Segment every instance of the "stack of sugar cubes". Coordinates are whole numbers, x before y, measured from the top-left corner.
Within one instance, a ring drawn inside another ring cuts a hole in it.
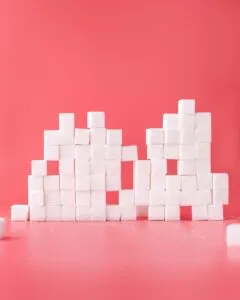
[[[146,130],[147,156],[148,160],[140,163],[145,167],[141,170],[142,175],[136,174],[137,178],[141,178],[142,182],[139,181],[135,189],[145,190],[146,199],[145,204],[147,204],[147,197],[150,197],[148,217],[151,220],[180,220],[180,206],[192,206],[192,220],[223,220],[223,205],[228,203],[228,175],[224,173],[220,174],[211,173],[211,143],[212,139],[211,120],[211,113],[195,113],[195,100],[178,100],[178,114],[163,114],[163,128],[154,128]],[[177,160],[177,175],[171,175],[167,174],[167,160]],[[144,174],[148,176],[143,183]]]
[[[133,190],[121,190],[121,161],[132,161],[138,159],[137,146],[122,146],[122,129],[105,129],[105,116],[104,112],[88,112],[88,129],[75,129],[74,113],[59,114],[59,130],[48,130],[44,131],[44,160],[33,160],[31,165],[32,169],[32,173],[28,178],[28,205],[13,205],[11,209],[11,219],[14,221],[25,221],[29,219],[32,221],[86,221],[91,220],[95,221],[116,220],[131,220],[136,219]],[[118,191],[120,205],[107,205],[106,200],[106,193],[111,191]],[[58,161],[59,165],[59,175],[48,175],[47,170],[47,161]]]

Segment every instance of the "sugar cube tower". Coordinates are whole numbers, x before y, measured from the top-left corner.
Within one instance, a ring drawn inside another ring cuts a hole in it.
[[[88,112],[87,119],[87,128],[75,128],[74,113],[59,113],[59,130],[44,130],[44,160],[35,160],[31,162],[32,171],[28,179],[28,205],[13,205],[11,209],[11,220],[17,221],[105,221],[136,220],[140,216],[146,213],[148,220],[180,220],[180,206],[190,206],[192,210],[192,220],[223,220],[223,205],[228,205],[228,175],[224,173],[211,173],[211,146],[212,138],[210,113],[195,112],[195,100],[191,99],[178,101],[178,113],[163,114],[163,128],[147,128],[146,133],[147,160],[138,160],[137,145],[122,146],[122,129],[105,129],[105,112]],[[133,189],[122,189],[121,180],[121,174],[122,162],[132,161],[134,165],[134,184]],[[59,161],[59,175],[49,175],[47,169],[47,161]],[[114,205],[107,204],[106,199],[107,193],[112,191],[118,192],[119,198],[119,203]],[[169,175],[167,160],[177,160],[177,175]]]

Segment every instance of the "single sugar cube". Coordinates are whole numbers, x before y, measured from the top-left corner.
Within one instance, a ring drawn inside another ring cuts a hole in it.
[[[180,205],[182,202],[183,192],[181,191],[166,191],[165,198],[165,205],[173,206],[178,205]]]
[[[175,221],[180,220],[180,206],[176,206],[176,205],[174,206],[165,206],[165,221]]]
[[[60,159],[74,159],[75,157],[75,145],[61,145],[60,148]]]
[[[166,188],[166,175],[164,174],[151,174],[151,189],[154,190],[165,190]]]
[[[121,146],[115,145],[107,145],[106,148],[106,160],[116,160],[121,161]]]
[[[164,221],[165,215],[165,210],[164,206],[160,206],[161,205],[157,206],[149,206],[148,211],[148,219],[154,221]]]
[[[177,175],[166,175],[166,190],[169,191],[179,191],[181,188],[181,177]]]
[[[161,159],[157,159],[151,160],[151,173],[154,174],[167,174],[167,160],[162,158],[163,159],[159,158]]]
[[[91,204],[91,192],[76,192],[76,206],[90,206]]]
[[[4,236],[5,232],[5,218],[0,217],[0,238],[1,240]]]
[[[179,128],[179,118],[178,114],[163,114],[163,126],[164,130],[178,130]]]
[[[193,99],[181,99],[179,100],[178,101],[178,113],[181,114],[186,115],[184,114],[189,114],[194,115],[195,113],[195,100]]]
[[[211,144],[209,143],[197,143],[196,146],[196,150],[197,158],[200,159],[209,159],[210,161],[211,155]]]
[[[202,173],[207,174],[211,173],[211,160],[209,159],[198,159],[197,161],[196,159],[196,164],[197,172],[198,174]]]
[[[122,129],[107,129],[107,145],[120,145],[118,146],[122,145]]]
[[[61,144],[61,140],[62,136],[60,132],[57,130],[44,130],[44,145],[46,146],[50,146],[59,145]]]
[[[28,178],[28,189],[31,190],[43,190],[43,178],[45,177],[41,176],[29,175]]]
[[[199,205],[199,203],[197,203],[197,191],[193,191],[192,189],[192,191],[188,190],[186,192],[186,190],[181,192],[181,203],[180,201],[181,206],[188,206]],[[202,205],[204,204],[206,203],[202,203]]]
[[[155,206],[160,206],[165,205],[166,201],[166,191],[162,190],[157,190],[157,189],[155,190],[151,189],[150,192],[150,205]]]
[[[74,175],[74,159],[61,159],[59,162],[59,174],[64,175]]]
[[[91,190],[94,191],[105,191],[106,187],[105,174],[92,174],[91,177]]]
[[[91,160],[97,160],[102,161],[100,160],[104,161],[106,156],[106,153],[105,146],[101,145],[94,145],[92,146],[91,147]]]
[[[76,211],[75,206],[62,206],[61,209],[61,221],[75,221],[76,219]]]
[[[120,221],[121,212],[120,209],[119,205],[107,205],[106,210],[107,208],[106,213],[106,219],[109,221]]]
[[[91,128],[90,131],[90,139],[91,145],[105,145],[106,143],[106,129],[104,128]]]
[[[73,175],[60,175],[60,189],[63,190],[74,190],[75,186],[75,176]]]
[[[58,161],[60,157],[60,147],[58,146],[46,146],[45,144],[44,149],[44,160],[51,161]]]
[[[195,129],[187,129],[185,130],[181,130],[180,133],[180,145],[190,145],[195,143],[196,142],[195,133]]]
[[[87,127],[90,128],[101,128],[105,127],[105,113],[103,112],[88,112],[87,117]]]
[[[46,209],[46,221],[61,221],[61,206],[47,206]]]
[[[180,160],[179,159],[177,168],[178,170],[178,174],[181,175],[196,175],[197,171],[197,165],[196,160]]]
[[[58,175],[47,175],[49,176],[44,176],[44,190],[47,191],[55,190],[59,190],[60,186],[60,182],[59,177]]]
[[[215,204],[211,205],[208,205],[208,220],[223,220],[223,205],[221,204]]]
[[[217,190],[213,189],[213,204],[229,204],[229,191],[227,190]]]
[[[119,202],[120,206],[123,205],[133,205],[134,203],[134,190],[128,189],[124,189],[126,190],[120,190],[119,193]]]
[[[164,142],[165,144],[169,144],[178,145],[180,142],[180,131],[178,130],[165,130],[164,135]]]
[[[75,148],[75,159],[79,160],[80,161],[89,161],[90,159],[90,146],[88,145],[76,145]]]
[[[106,178],[106,190],[109,191],[120,191],[121,189],[121,174],[116,174],[118,175],[107,175]]]
[[[197,175],[197,186],[198,190],[211,190],[212,188],[212,174],[210,173],[208,174],[200,173],[198,174]]]
[[[136,161],[138,159],[138,155],[137,146],[123,146],[122,149],[122,161]]]
[[[138,205],[149,205],[150,201],[150,191],[148,190],[135,190],[135,204]]]
[[[124,205],[120,207],[121,215],[121,220],[124,221],[135,221],[137,217],[136,205],[135,207],[135,205]]]
[[[228,246],[240,246],[240,224],[238,223],[234,224],[231,224],[227,225],[226,230],[226,242]]]
[[[183,191],[196,191],[197,189],[197,177],[194,175],[191,175],[187,176],[181,176],[181,187]]]
[[[28,190],[28,204],[31,205],[40,205],[38,206],[44,205],[44,194],[43,190]]]
[[[139,190],[149,190],[150,188],[150,175],[151,174],[147,173],[134,172],[134,189]]]
[[[212,194],[210,190],[198,190],[200,191],[196,191],[195,202],[194,204],[198,205],[211,204],[213,203]]]
[[[111,161],[106,161],[105,168],[106,166],[106,174],[109,175],[117,176],[121,175],[121,162],[119,161],[113,160],[109,160]]]
[[[226,173],[213,173],[213,190],[228,190],[229,188],[229,181],[228,174]]]
[[[196,119],[195,115],[187,114],[180,114],[179,117],[179,129],[182,131],[190,130],[194,131],[196,126]]]
[[[59,128],[60,132],[62,132],[66,134],[74,134],[75,122],[74,117],[74,113],[60,113],[59,116]]]
[[[75,187],[76,191],[90,191],[91,184],[91,180],[90,175],[76,175],[75,180]]]
[[[146,129],[146,143],[148,146],[155,145],[163,145],[164,141],[164,132],[163,128],[148,128],[150,129]]]
[[[107,212],[106,205],[92,205],[91,210],[91,220],[96,221],[106,221],[106,216]]]
[[[28,221],[29,215],[29,206],[27,205],[12,205],[11,208],[11,221]],[[0,235],[1,237],[1,233]]]
[[[61,191],[61,205],[66,206],[75,206],[76,202],[75,201],[75,191],[73,190],[71,191]]]
[[[106,168],[105,163],[106,162],[102,161],[95,160],[90,162],[90,174],[94,174],[98,175],[100,174],[104,175],[106,171]]]
[[[80,206],[76,207],[76,221],[90,221],[91,219],[91,206]]]
[[[194,144],[190,145],[180,145],[179,148],[179,159],[184,160],[192,159],[196,159],[197,157],[196,145]]]
[[[55,206],[56,205],[60,205],[61,203],[60,195],[60,191],[46,191],[44,195],[45,199],[45,205]]]
[[[88,145],[90,142],[90,130],[88,129],[84,129],[76,128],[75,131],[75,135],[74,144],[79,145]]]
[[[31,165],[32,176],[33,175],[42,176],[47,175],[47,161],[43,160],[32,160]]]
[[[192,220],[195,221],[203,221],[208,219],[208,214],[207,205],[201,205],[197,206],[192,206]]]
[[[91,205],[97,206],[99,205],[101,206],[106,205],[106,192],[104,191],[92,191],[91,194]]]
[[[46,221],[46,207],[44,206],[30,206],[30,221],[37,221],[42,222]]]
[[[159,159],[163,158],[163,145],[157,145],[159,146],[154,145],[150,145],[148,146],[147,147],[147,159],[153,160],[154,159]]]
[[[90,173],[90,162],[88,161],[82,161],[78,159],[76,159],[75,162],[75,174],[78,175],[89,175]]]
[[[179,146],[177,145],[164,145],[164,153],[163,158],[168,159],[178,159],[179,157]]]

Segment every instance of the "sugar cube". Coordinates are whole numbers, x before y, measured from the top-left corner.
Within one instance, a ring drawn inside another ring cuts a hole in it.
[[[86,161],[90,160],[90,146],[88,145],[76,145],[75,148],[75,158],[80,161]]]
[[[121,161],[121,146],[115,145],[107,145],[106,148],[106,160],[116,160]]]
[[[193,99],[180,99],[178,102],[178,113],[181,114],[190,114],[194,115],[195,113],[195,100]]]
[[[106,173],[107,175],[120,176],[121,174],[121,163],[120,161],[112,160],[110,161],[106,161],[106,165],[105,163],[106,169]]]
[[[150,191],[148,190],[135,190],[135,204],[138,205],[149,205],[150,199]]]
[[[74,143],[77,145],[88,145],[90,142],[90,130],[88,129],[84,129],[76,128],[75,131],[75,136]]]
[[[59,176],[57,175],[47,175],[49,176],[44,176],[44,190],[47,191],[55,190],[59,190],[60,183]]]
[[[156,159],[162,159],[164,154],[163,153],[163,145],[150,145],[148,146],[147,147],[147,158],[151,160]]]
[[[197,177],[194,175],[191,175],[187,176],[181,176],[181,186],[183,191],[196,191],[197,189]]]
[[[208,219],[208,216],[207,205],[201,205],[199,206],[192,206],[192,220],[200,221],[203,220],[203,221]]]
[[[165,215],[165,210],[164,206],[156,205],[154,206],[150,205],[148,209],[148,219],[154,221],[164,221]]]
[[[179,157],[179,146],[177,145],[164,145],[164,147],[163,158],[168,159],[178,159]]]
[[[122,129],[107,129],[107,145],[120,145],[118,146],[122,145]]]
[[[229,191],[227,190],[219,190],[213,189],[213,204],[229,204]]]
[[[212,188],[212,175],[211,173],[207,174],[203,173],[199,173],[198,175],[197,173],[197,186],[198,190],[211,190]]]
[[[165,190],[166,188],[166,175],[162,174],[151,174],[151,189],[154,190]]]
[[[75,157],[75,145],[61,145],[60,148],[60,157],[61,161],[63,159],[74,159]]]
[[[109,191],[120,191],[121,189],[121,174],[116,174],[118,175],[107,175],[106,178],[106,190]]]
[[[163,114],[163,128],[166,130],[178,130],[179,126],[179,118],[178,114]]]
[[[46,146],[45,144],[44,149],[44,160],[51,161],[58,161],[60,157],[60,150],[59,146]]]
[[[90,191],[91,184],[91,180],[90,175],[76,175],[75,180],[75,187],[76,191]]]
[[[227,225],[226,230],[226,242],[228,246],[240,246],[240,224],[238,223],[234,224],[231,224]]]
[[[76,206],[90,206],[91,204],[91,192],[76,192]]]
[[[164,135],[164,142],[165,144],[169,144],[178,145],[180,142],[180,131],[178,130],[165,130]]]
[[[43,176],[41,176],[29,175],[28,178],[28,188],[31,190],[43,190]]]
[[[62,206],[61,209],[61,221],[75,221],[76,219],[76,211],[75,206]]]
[[[40,205],[38,206],[44,205],[44,194],[43,190],[29,190],[28,193],[28,204],[31,205]]]
[[[138,158],[137,146],[123,146],[122,149],[122,161],[136,161]]]
[[[96,221],[106,221],[106,216],[107,212],[106,205],[93,205],[91,208],[91,220]]]
[[[66,206],[74,206],[76,205],[75,196],[75,192],[74,190],[70,191],[71,190],[67,191],[61,191],[61,205]]]
[[[181,175],[196,175],[197,171],[197,165],[196,160],[179,160],[178,163],[178,174]]]
[[[180,145],[179,148],[179,159],[184,160],[188,160],[188,159],[192,160],[197,158],[196,149],[196,148],[195,144],[191,144],[193,145]]]
[[[76,159],[75,162],[75,174],[78,175],[89,175],[90,173],[90,162],[88,161],[82,161],[78,159]]]
[[[57,130],[44,130],[44,145],[47,146],[51,146],[60,145],[61,143],[61,133]]]
[[[105,127],[105,113],[103,112],[88,112],[87,117],[87,122],[88,128],[101,128]]]
[[[46,206],[46,221],[61,221],[61,206]]]
[[[211,174],[213,175],[213,190],[228,190],[229,188],[229,183],[228,174],[224,173],[215,173]]]
[[[91,177],[91,190],[94,191],[104,191],[106,189],[105,174],[92,174]]]
[[[164,141],[164,132],[163,128],[148,128],[150,129],[146,129],[146,143],[148,146],[155,145],[163,145]]]
[[[37,206],[33,205],[35,206],[30,206],[30,221],[39,221],[41,222],[46,220],[46,207],[44,206]]]
[[[197,160],[196,161],[197,172],[198,174],[202,173],[207,174],[211,173],[211,160],[209,159],[199,159]]]
[[[29,206],[27,205],[12,205],[11,208],[11,221],[28,221],[29,215]]]
[[[196,120],[195,115],[187,114],[180,114],[179,117],[179,129],[182,131],[190,130],[191,131],[195,131],[196,124]]]
[[[95,146],[91,146],[91,160],[105,160],[106,153],[105,148],[104,146],[100,145],[93,145]]]
[[[196,139],[195,138],[195,130],[193,129],[188,129],[184,130],[181,130],[180,133],[180,145],[189,145],[194,144]]]
[[[132,221],[136,220],[137,215],[136,212],[136,206],[134,205],[124,205],[120,207],[121,215],[121,220],[124,221]]]
[[[92,206],[96,206],[100,205],[101,206],[106,205],[106,192],[104,191],[92,191],[91,194],[91,204]]]
[[[0,240],[4,237],[5,231],[5,218],[0,217]]]
[[[107,205],[106,215],[106,219],[109,221],[119,221],[120,219],[121,214],[120,213],[120,209],[119,205]]]
[[[216,204],[212,205],[208,205],[208,220],[223,220],[223,205],[221,204]]]
[[[162,158],[158,159],[151,160],[151,173],[154,174],[166,174],[167,172],[167,160],[165,159],[160,159]]]
[[[120,190],[119,193],[119,202],[120,206],[123,205],[133,205],[134,203],[134,190],[128,189],[123,189],[125,190]]]
[[[183,195],[181,191],[176,191],[172,190],[174,191],[169,190],[171,191],[166,191],[165,198],[165,205],[171,206],[180,205],[182,201],[182,197]]]
[[[90,131],[90,137],[91,145],[105,145],[106,141],[106,129],[104,128],[91,128]]]
[[[172,191],[177,191],[181,189],[181,177],[178,175],[166,175],[166,190],[171,192]]]
[[[209,159],[210,161],[211,155],[211,144],[209,143],[197,143],[196,146],[197,158],[200,159]]]
[[[154,206],[158,206],[165,205],[166,199],[166,191],[162,190],[156,190],[158,189],[154,190],[152,190],[154,189],[150,190],[150,205]]]
[[[91,219],[91,207],[89,206],[80,206],[76,207],[76,220],[79,221],[90,221]]]
[[[175,221],[180,220],[180,206],[175,205],[173,206],[165,206],[165,221]]]
[[[64,175],[74,175],[74,159],[63,159],[59,160],[59,174]]]
[[[31,165],[31,171],[32,175],[41,176],[47,175],[47,162],[44,160],[32,160]]]
[[[60,193],[60,191],[46,191],[44,196],[45,198],[45,204],[48,205],[52,206],[59,205],[61,204]]]
[[[74,133],[75,124],[74,117],[74,113],[60,113],[59,116],[59,128],[60,132],[62,132],[68,135],[73,135]]]

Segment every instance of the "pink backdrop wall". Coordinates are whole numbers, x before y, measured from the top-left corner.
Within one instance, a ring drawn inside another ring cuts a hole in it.
[[[231,0],[178,0],[167,1],[151,0],[124,0],[120,1],[104,0],[74,1],[0,0],[0,134],[1,138],[0,157],[0,179],[1,185],[0,206],[27,202],[27,176],[30,170],[30,160],[43,158],[43,129],[56,129],[58,121],[58,112],[76,112],[76,126],[86,126],[86,113],[90,110],[106,110],[108,127],[123,128],[125,144],[139,144],[140,159],[145,159],[145,127],[162,126],[162,113],[176,111],[178,98],[195,97],[198,111],[212,111],[213,127],[212,167],[215,172],[230,172],[230,204],[224,212],[227,217],[240,216],[240,202],[238,198],[238,188],[240,169],[240,141],[239,137],[240,121],[240,86],[239,82],[240,50],[239,36],[240,32],[240,2]]]

